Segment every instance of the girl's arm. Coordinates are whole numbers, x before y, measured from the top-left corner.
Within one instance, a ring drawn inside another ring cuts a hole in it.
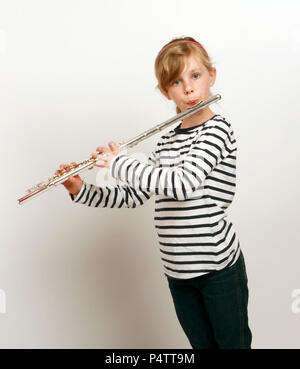
[[[151,196],[153,194],[146,190],[138,190],[131,186],[126,184],[113,186],[107,187],[109,186],[101,187],[97,186],[83,182],[80,192],[76,196],[69,194],[71,199],[73,202],[93,207],[121,208],[123,207],[128,208],[134,208],[138,206],[143,205]],[[151,165],[155,165],[155,157],[153,152],[148,159],[148,163]]]
[[[167,168],[157,168],[140,162],[121,153],[111,161],[110,169],[112,177],[117,178],[131,186],[137,188],[150,194],[155,194],[173,198],[177,200],[184,200],[190,197],[193,192],[201,188],[205,179],[222,160],[236,150],[233,132],[230,124],[224,121],[219,121],[214,125],[205,127],[200,133],[196,141],[192,146],[190,151],[183,159],[179,166]]]

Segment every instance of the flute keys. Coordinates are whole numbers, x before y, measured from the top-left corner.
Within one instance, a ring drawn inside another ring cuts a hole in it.
[[[27,190],[27,193],[31,193],[36,191],[46,186],[46,183],[44,182],[42,182],[33,187]]]

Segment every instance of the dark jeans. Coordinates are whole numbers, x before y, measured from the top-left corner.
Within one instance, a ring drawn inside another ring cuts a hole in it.
[[[218,271],[214,271],[199,277],[184,280],[168,278],[169,287],[171,292],[177,316],[182,327],[192,347],[196,349],[207,349],[211,348],[230,349],[250,349],[252,336],[248,323],[248,316],[247,312],[248,296],[247,278],[244,260],[242,252],[235,264]]]

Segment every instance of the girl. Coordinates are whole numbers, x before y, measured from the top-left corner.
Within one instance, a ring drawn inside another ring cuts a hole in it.
[[[95,165],[110,168],[111,175],[122,183],[113,187],[99,187],[83,182],[79,176],[70,176],[64,184],[74,202],[95,207],[124,207],[133,208],[143,204],[154,194],[156,199],[155,224],[158,234],[162,262],[178,319],[190,343],[193,348],[250,348],[252,335],[248,325],[248,316],[247,312],[248,296],[247,277],[243,256],[233,224],[228,218],[226,211],[233,199],[235,193],[236,163],[237,148],[232,125],[223,117],[214,113],[207,107],[185,119],[178,126],[162,136],[150,156],[147,165],[122,153],[114,142],[110,142],[108,147],[98,147],[92,156],[99,159]],[[174,39],[163,47],[157,56],[155,63],[155,72],[161,93],[168,99],[175,102],[177,114],[210,97],[210,87],[214,85],[216,72],[206,51],[201,44],[191,37]],[[56,174],[70,166],[62,164]]]

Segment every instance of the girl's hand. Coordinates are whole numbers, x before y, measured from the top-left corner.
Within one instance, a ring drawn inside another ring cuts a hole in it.
[[[79,175],[70,175],[62,184],[69,192],[69,193],[74,195],[75,196],[79,193],[81,188],[83,184],[83,182]],[[54,172],[56,173],[53,174],[57,175],[61,174],[63,170],[68,169],[72,166],[77,164],[74,162],[72,162],[71,165],[66,164],[62,164],[60,165],[60,169]]]
[[[98,159],[98,161],[94,163],[95,166],[100,167],[104,167],[108,168],[109,167],[112,160],[112,159],[120,153],[120,149],[118,145],[117,144],[113,142],[109,142],[109,145],[108,143],[109,148],[105,147],[99,147],[95,150],[98,151],[98,154],[92,152],[92,156],[94,159]]]

